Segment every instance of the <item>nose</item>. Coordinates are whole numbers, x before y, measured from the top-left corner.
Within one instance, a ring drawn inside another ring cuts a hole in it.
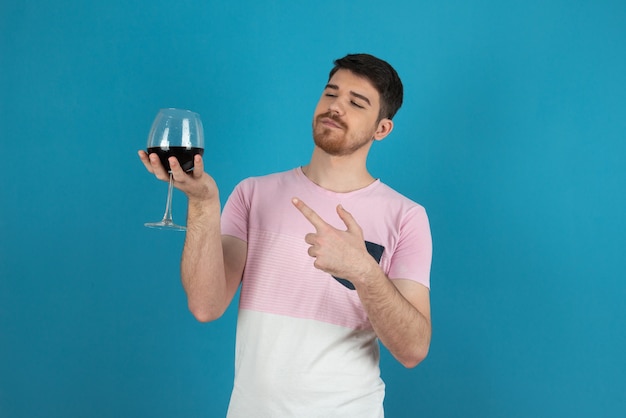
[[[330,102],[328,106],[328,111],[332,113],[336,113],[338,115],[343,115],[343,106],[338,97],[334,97]]]

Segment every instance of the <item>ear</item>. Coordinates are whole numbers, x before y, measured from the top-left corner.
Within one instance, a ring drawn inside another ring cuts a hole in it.
[[[394,124],[392,120],[388,118],[382,118],[378,123],[377,129],[374,135],[374,140],[381,140],[385,138],[393,129]]]

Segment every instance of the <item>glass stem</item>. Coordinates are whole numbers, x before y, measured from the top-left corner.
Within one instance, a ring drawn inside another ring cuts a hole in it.
[[[173,175],[174,174],[170,173],[168,189],[168,194],[166,204],[165,212],[163,218],[163,222],[169,224],[173,224],[172,215],[172,205],[173,183]]]

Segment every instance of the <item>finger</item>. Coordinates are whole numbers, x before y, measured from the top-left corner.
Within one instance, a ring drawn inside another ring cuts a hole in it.
[[[311,233],[305,235],[305,242],[310,245],[315,245],[317,242],[317,234]]]
[[[169,180],[169,174],[166,169],[162,165],[158,155],[155,153],[151,153],[148,155],[152,171],[158,179],[163,180]]]
[[[359,225],[351,214],[351,213],[344,209],[342,205],[337,205],[337,212],[339,216],[347,227],[347,231],[352,232],[359,232],[360,234],[361,229]]]
[[[304,203],[304,202],[297,198],[292,198],[292,203],[319,232],[319,228],[323,228],[329,225],[314,211]]]
[[[200,154],[196,154],[194,157],[194,167],[192,172],[190,173],[196,178],[200,178],[204,172],[204,168],[202,156]]]
[[[153,171],[148,154],[143,150],[138,150],[138,155],[141,161],[147,170],[148,172],[153,173]]]
[[[176,157],[170,156],[168,160],[170,166],[170,170],[173,176],[174,180],[175,181],[180,182],[185,180],[187,175],[183,169],[182,168],[179,162]]]

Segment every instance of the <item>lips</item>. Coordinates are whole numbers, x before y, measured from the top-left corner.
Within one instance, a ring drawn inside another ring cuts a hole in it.
[[[340,126],[333,120],[329,118],[323,118],[319,121],[324,125],[330,127],[336,128],[340,128]]]
[[[331,114],[325,113],[327,114],[323,114],[318,117],[318,122],[324,125],[325,126],[332,128],[341,129],[345,129],[346,127],[344,123],[335,116]]]

